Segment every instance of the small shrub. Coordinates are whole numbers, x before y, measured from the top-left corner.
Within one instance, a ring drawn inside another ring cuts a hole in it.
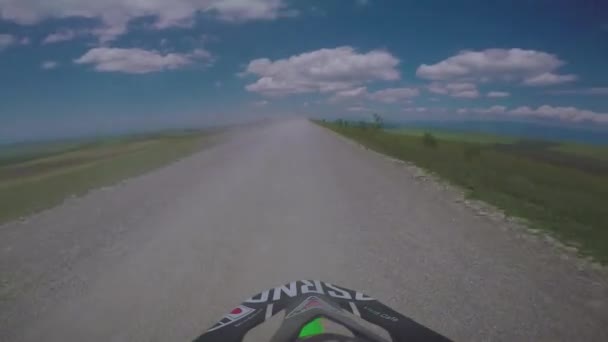
[[[427,147],[434,148],[436,148],[438,145],[438,141],[435,136],[428,132],[425,132],[422,138],[423,145]]]

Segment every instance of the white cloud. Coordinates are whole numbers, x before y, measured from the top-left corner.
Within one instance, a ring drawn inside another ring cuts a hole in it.
[[[361,106],[352,106],[346,109],[349,111],[354,112],[366,112],[371,111],[373,110],[367,107]]]
[[[68,41],[75,39],[81,36],[86,35],[92,32],[88,30],[79,30],[63,29],[50,34],[42,41],[42,44],[50,44]]]
[[[454,93],[452,96],[456,98],[460,98],[471,99],[479,97],[479,92],[476,90],[465,90],[467,91],[462,91]]]
[[[365,53],[359,53],[349,46],[330,49],[323,49],[305,53],[274,61],[264,58],[251,61],[243,74],[255,75],[259,77],[256,82],[245,87],[248,91],[271,95],[280,95],[318,92],[322,93],[337,92],[352,89],[372,81],[387,81],[400,79],[400,74],[396,67],[400,61],[388,52],[381,50],[375,50]]]
[[[494,106],[487,108],[462,108],[457,110],[457,113],[462,114],[471,113],[484,114],[505,115],[546,119],[551,119],[572,122],[583,122],[604,123],[608,123],[608,113],[600,113],[588,110],[581,109],[574,107],[555,107],[548,105],[544,105],[536,108],[532,108],[527,106],[523,106],[510,110],[503,106]]]
[[[22,37],[20,38],[16,36],[9,34],[0,34],[0,51],[12,46],[18,45],[22,46],[26,46],[30,45],[31,41],[29,37]]]
[[[259,100],[261,101],[257,101],[253,102],[253,105],[258,107],[265,106],[269,104],[269,101],[265,100]]]
[[[9,34],[0,34],[0,51],[14,44],[16,40],[14,36]]]
[[[351,89],[336,92],[330,100],[333,101],[337,101],[355,99],[361,100],[364,99],[386,103],[408,102],[413,98],[419,96],[420,93],[418,89],[414,88],[388,88],[369,93],[366,87],[359,87]]]
[[[372,100],[387,103],[406,102],[410,100],[414,97],[419,96],[420,93],[418,89],[414,88],[388,88],[371,93],[368,97]]]
[[[573,107],[555,107],[548,105],[544,105],[535,109],[525,106],[511,110],[509,113],[515,115],[536,117],[541,118],[552,118],[567,121],[579,122],[584,121],[599,123],[608,123],[608,113],[599,113],[592,111],[580,109]]]
[[[431,83],[427,88],[430,92],[437,94],[446,95],[448,94],[448,90],[447,88],[444,84],[433,82],[435,83]]]
[[[92,49],[79,58],[74,61],[77,64],[89,64],[94,65],[95,70],[103,72],[119,72],[135,74],[142,74],[161,71],[178,69],[192,64],[196,62],[210,63],[212,60],[210,53],[202,49],[198,49],[186,54],[173,53],[163,54],[154,50],[146,50],[135,48],[130,49],[118,48],[109,48],[101,47]]]
[[[484,114],[496,114],[505,113],[507,109],[507,107],[498,105],[496,105],[488,108],[474,109],[473,112]]]
[[[576,75],[559,75],[554,72],[566,63],[554,56],[546,52],[513,48],[515,49],[488,49],[480,51],[463,51],[438,63],[431,65],[423,64],[417,70],[417,76],[424,79],[436,81],[446,81],[461,80],[482,82],[493,81],[515,81],[522,82],[527,85],[551,85],[576,80]]]
[[[492,98],[503,98],[511,96],[509,92],[499,91],[489,91],[486,96]]]
[[[480,95],[476,85],[472,83],[463,82],[457,83],[445,83],[433,82],[426,88],[431,92],[437,94],[446,95],[457,98],[466,98],[470,99],[479,97]]]
[[[111,40],[125,32],[128,24],[132,19],[144,17],[155,17],[155,27],[162,28],[188,25],[193,22],[197,13],[208,13],[223,20],[234,21],[273,19],[285,14],[294,14],[292,10],[288,13],[283,0],[152,0],[145,1],[139,0],[64,0],[60,1],[52,0],[0,0],[0,18],[25,25],[35,24],[47,19],[53,18],[60,19],[72,17],[99,19],[103,23],[103,27],[96,31],[102,40]]]
[[[55,61],[46,61],[41,64],[41,68],[45,70],[49,70],[57,68],[59,64]]]
[[[525,79],[523,84],[531,86],[543,86],[560,84],[574,81],[578,79],[577,75],[569,74],[565,75],[561,75],[550,73],[544,73],[539,75]]]
[[[547,93],[553,94],[556,95],[608,95],[608,87],[592,87],[590,88],[572,89],[558,90],[548,91]]]
[[[293,16],[296,12],[292,10],[286,10],[286,6],[283,0],[199,0],[198,3],[197,9],[201,11],[208,11],[217,13],[221,19],[232,21],[240,21],[258,19],[275,19],[280,16]]]
[[[442,108],[434,107],[430,108],[426,107],[406,107],[401,109],[401,111],[405,113],[426,113],[430,111],[431,109],[433,112],[437,112],[441,111],[442,113],[443,109]]]
[[[368,95],[367,88],[365,87],[360,87],[356,88],[350,89],[336,92],[332,98],[332,100],[339,100],[355,98],[362,98],[367,96]]]

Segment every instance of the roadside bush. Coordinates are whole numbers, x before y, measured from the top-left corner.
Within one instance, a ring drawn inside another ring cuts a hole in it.
[[[379,114],[375,113],[372,115],[374,124],[373,125],[375,129],[382,129],[384,125],[384,121],[382,117]]]
[[[438,145],[438,141],[435,136],[428,132],[425,132],[422,138],[423,145],[427,147],[434,148],[436,148]]]

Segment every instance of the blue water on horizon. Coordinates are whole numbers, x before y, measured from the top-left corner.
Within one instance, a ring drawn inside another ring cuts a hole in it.
[[[575,125],[550,125],[545,123],[525,122],[471,121],[410,121],[406,122],[395,122],[389,124],[391,128],[410,128],[436,130],[451,132],[466,133],[479,133],[518,137],[526,139],[532,139],[558,141],[567,141],[598,145],[608,145],[608,127],[595,128],[587,126]]]

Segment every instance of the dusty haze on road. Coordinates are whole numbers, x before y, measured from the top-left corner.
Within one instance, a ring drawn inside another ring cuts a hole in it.
[[[306,121],[289,121],[239,129],[225,134],[221,142],[179,162],[109,188],[97,190],[21,222],[0,226],[0,341],[187,341],[198,335],[235,304],[260,290],[297,279],[320,279],[367,292],[410,317],[456,340],[540,341],[608,341],[608,308],[605,278],[580,266],[543,242],[526,239],[462,205],[457,194],[415,177],[409,169],[346,141],[331,132]]]

